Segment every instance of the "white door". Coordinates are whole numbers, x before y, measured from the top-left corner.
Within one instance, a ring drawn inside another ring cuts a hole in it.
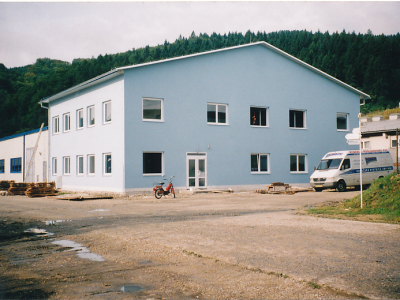
[[[206,169],[206,153],[187,153],[187,186],[194,188],[204,188],[207,186]]]

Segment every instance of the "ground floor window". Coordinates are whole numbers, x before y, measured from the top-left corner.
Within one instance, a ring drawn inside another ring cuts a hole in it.
[[[63,174],[66,175],[70,175],[70,157],[63,157]]]
[[[4,159],[1,159],[0,162],[0,173],[4,173],[5,172]]]
[[[90,175],[94,175],[95,173],[95,155],[88,155],[88,174]]]
[[[251,154],[251,172],[254,173],[265,173],[269,172],[269,154]]]
[[[107,153],[105,154],[104,155],[104,174],[111,174],[112,172],[112,158],[111,153]]]
[[[295,173],[305,173],[307,172],[306,161],[306,155],[304,154],[291,154],[290,157],[290,172]]]
[[[77,175],[84,175],[84,158],[81,154],[80,156],[77,156]]]
[[[18,158],[12,158],[10,161],[10,172],[13,173],[21,173],[22,171],[22,158],[20,157]]]
[[[52,159],[52,174],[55,175],[57,174],[57,159],[58,158],[54,157]]]
[[[163,153],[161,152],[144,152],[143,155],[143,174],[148,175],[161,175],[163,172],[162,163],[163,165]]]

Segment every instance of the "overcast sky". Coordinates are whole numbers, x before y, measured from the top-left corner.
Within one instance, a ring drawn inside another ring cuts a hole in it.
[[[328,32],[342,31],[364,33],[370,28],[375,35],[383,34],[390,35],[400,32],[400,2],[269,2],[259,1],[257,2],[113,2],[81,3],[77,2],[63,3],[34,3],[30,2],[14,3],[0,2],[0,62],[8,68],[27,65],[35,62],[37,58],[45,58],[58,59],[70,62],[75,58],[89,58],[94,56],[124,52],[133,48],[140,48],[147,45],[155,46],[166,41],[173,42],[180,36],[189,37],[191,32],[212,34],[214,32],[222,34],[230,32],[262,31],[269,32],[283,30],[302,30]]]

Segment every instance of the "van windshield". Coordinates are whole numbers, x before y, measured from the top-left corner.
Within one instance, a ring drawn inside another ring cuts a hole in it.
[[[341,163],[342,159],[341,158],[339,159],[331,159],[321,160],[317,168],[317,170],[337,169],[338,169]]]

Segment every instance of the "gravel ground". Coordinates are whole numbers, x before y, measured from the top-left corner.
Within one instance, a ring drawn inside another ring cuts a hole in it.
[[[2,237],[0,243],[0,266],[3,271],[0,282],[0,298],[45,298],[64,299],[79,298],[122,299],[126,298],[149,299],[352,299],[359,298],[400,299],[400,225],[317,218],[300,214],[304,206],[350,198],[358,192],[345,192],[300,193],[293,195],[265,195],[245,192],[240,193],[186,195],[178,194],[175,199],[169,197],[158,200],[151,196],[138,196],[108,200],[68,201],[42,198],[12,197],[0,197],[0,220]],[[70,244],[79,243],[83,249]]]

